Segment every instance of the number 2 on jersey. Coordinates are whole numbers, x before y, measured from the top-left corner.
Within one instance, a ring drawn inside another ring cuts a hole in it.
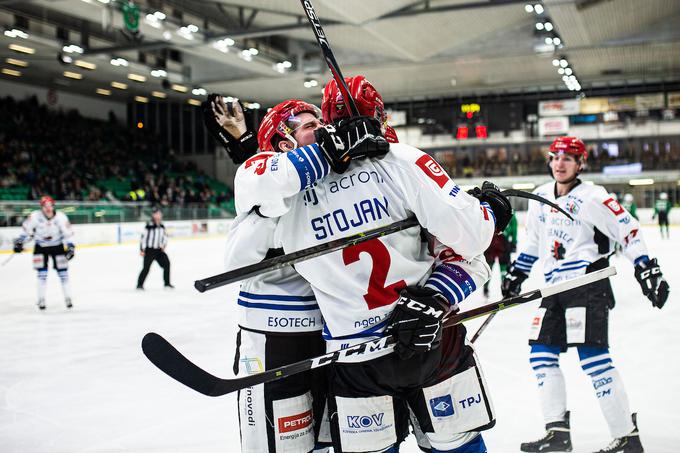
[[[360,260],[361,253],[367,253],[371,257],[373,265],[369,279],[369,284],[367,292],[364,297],[369,309],[373,309],[392,304],[399,298],[399,291],[407,286],[404,280],[385,286],[387,276],[391,262],[391,258],[387,247],[378,239],[374,239],[343,249],[343,262],[347,266]]]

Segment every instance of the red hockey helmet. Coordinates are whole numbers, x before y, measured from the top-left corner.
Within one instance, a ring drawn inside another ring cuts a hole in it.
[[[349,91],[350,96],[354,99],[358,110],[361,115],[373,117],[379,121],[385,137],[389,142],[395,143],[398,142],[395,130],[387,125],[387,117],[382,97],[371,83],[363,75],[345,78]],[[334,78],[325,85],[321,109],[323,114],[324,123],[330,123],[351,116],[351,115],[344,103],[342,94]]]
[[[55,204],[55,202],[53,198],[49,196],[45,195],[47,196],[42,196],[40,200],[40,205],[41,207],[45,205],[46,204],[51,204],[53,207]]]
[[[563,136],[555,139],[550,146],[550,156],[560,153],[564,153],[573,155],[577,157],[582,157],[585,162],[588,157],[588,152],[584,143],[582,140],[576,137],[567,136]]]
[[[274,151],[274,147],[271,140],[277,135],[285,139],[291,140],[297,148],[297,141],[293,138],[293,134],[300,125],[295,116],[304,112],[311,113],[321,120],[321,112],[316,106],[300,100],[287,100],[277,105],[270,109],[263,119],[260,125],[257,136],[259,147],[261,151]]]

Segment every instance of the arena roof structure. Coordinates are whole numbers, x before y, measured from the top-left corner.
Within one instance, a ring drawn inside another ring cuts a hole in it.
[[[550,91],[579,92],[581,88],[680,82],[680,2],[673,0],[563,0],[523,1],[513,0],[316,0],[312,1],[345,75],[364,74],[381,90],[387,102],[464,95]],[[0,0],[2,78],[96,96],[108,96],[121,99],[198,99],[205,91],[216,91],[264,106],[292,97],[319,101],[323,85],[330,77],[298,0],[150,0],[129,2],[117,0]],[[131,31],[132,23],[138,10],[138,32]]]

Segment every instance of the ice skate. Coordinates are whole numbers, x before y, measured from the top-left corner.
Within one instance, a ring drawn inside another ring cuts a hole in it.
[[[629,434],[623,437],[615,438],[609,445],[602,449],[597,451],[596,453],[645,453],[640,441],[636,418],[637,414],[633,413],[632,416],[634,426],[634,430]]]
[[[567,410],[564,421],[550,423],[546,424],[546,433],[542,438],[531,442],[521,443],[520,450],[524,452],[538,452],[542,453],[551,452],[572,452],[572,447],[570,433],[569,418],[570,414]]]

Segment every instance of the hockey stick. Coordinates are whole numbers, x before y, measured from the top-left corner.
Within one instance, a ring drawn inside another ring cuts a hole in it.
[[[195,281],[194,286],[200,293],[267,272],[283,268],[289,265],[327,254],[360,243],[419,225],[417,219],[412,216],[406,219],[378,228],[321,244],[273,258],[267,259],[257,263]],[[502,192],[505,196],[513,196],[532,199],[555,207],[572,220],[571,216],[553,203],[535,194],[510,189]]]
[[[343,102],[350,112],[352,116],[361,116],[353,99],[349,93],[349,89],[340,70],[339,66],[330,47],[328,39],[320,23],[311,1],[307,0],[301,0],[301,3],[314,32],[317,41],[323,54],[324,58],[343,97]]]
[[[279,269],[316,257],[323,255],[360,243],[419,225],[414,215],[406,219],[384,226],[342,238],[276,257],[207,278],[195,281],[194,286],[199,292],[217,288],[228,284],[258,275],[262,273]]]
[[[216,377],[194,364],[157,333],[147,333],[142,340],[142,349],[147,358],[162,371],[179,382],[198,392],[208,396],[220,396],[249,387],[287,377],[305,371],[327,365],[348,357],[360,357],[364,360],[370,360],[375,353],[393,350],[396,341],[392,335],[365,342],[343,349],[312,358],[244,377],[229,379]],[[527,292],[523,294],[452,315],[444,320],[443,327],[450,327],[472,319],[563,292],[598,281],[616,274],[615,267],[609,267],[604,269],[553,285]]]
[[[4,266],[9,263],[16,254],[17,256],[17,253],[13,253],[5,260],[4,260],[1,266]]]
[[[495,316],[497,312],[494,312],[489,315],[480,326],[474,334],[469,342],[473,343],[477,340],[482,333],[490,323],[491,321]]]

